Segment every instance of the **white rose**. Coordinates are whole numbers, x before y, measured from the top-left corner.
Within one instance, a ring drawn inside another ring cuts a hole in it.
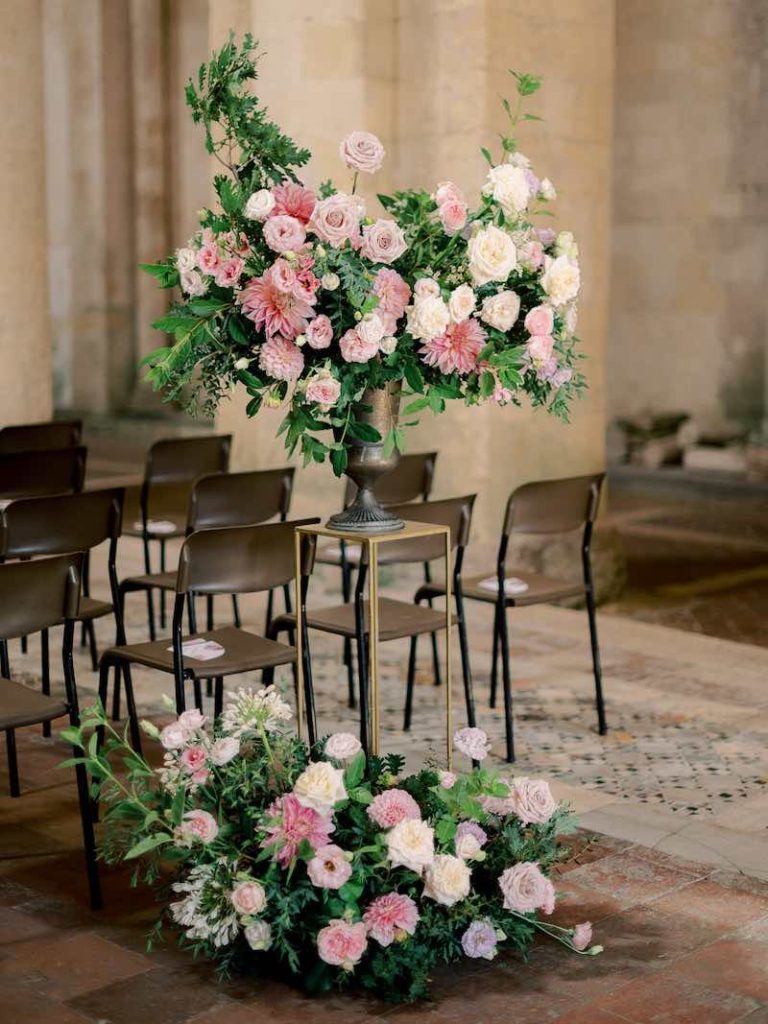
[[[578,257],[579,251],[578,245],[575,241],[573,233],[569,231],[560,231],[556,237],[554,245],[554,249],[557,256],[566,256],[575,261]]]
[[[507,163],[489,169],[487,180],[482,189],[483,194],[491,196],[499,204],[506,215],[513,217],[526,209],[530,193],[528,180],[523,167]]]
[[[470,833],[464,833],[457,838],[455,844],[456,855],[463,860],[481,860],[485,859],[485,854],[477,837]]]
[[[444,906],[452,906],[469,895],[471,871],[462,858],[447,854],[440,854],[435,856],[432,864],[427,867],[424,874],[424,886],[423,895],[434,900]]]
[[[379,348],[382,353],[389,355],[393,353],[397,346],[397,338],[393,336],[388,336],[383,338],[379,344]]]
[[[416,299],[422,299],[430,297],[440,297],[441,291],[439,283],[435,280],[431,278],[421,278],[414,284],[414,295]]]
[[[407,311],[407,330],[415,339],[430,340],[444,333],[450,321],[450,312],[445,302],[439,297],[428,296],[417,300]]]
[[[330,813],[337,802],[346,799],[347,795],[343,779],[343,771],[324,761],[310,763],[297,779],[294,785],[293,791],[302,806],[312,808],[322,815],[326,815]]]
[[[261,189],[251,195],[246,203],[244,213],[247,218],[252,220],[263,221],[268,217],[275,205],[275,199],[271,192],[267,189]]]
[[[270,948],[272,942],[271,927],[267,922],[259,920],[253,922],[244,929],[244,936],[250,948],[256,951],[264,951]]]
[[[517,265],[516,248],[509,235],[494,225],[490,225],[478,231],[470,240],[468,244],[469,268],[474,283],[479,286],[492,281],[505,282]]]
[[[321,276],[321,285],[325,290],[332,291],[337,290],[340,284],[340,279],[338,275],[332,272],[329,272]]]
[[[467,284],[463,284],[455,289],[450,295],[448,303],[451,319],[455,323],[459,323],[468,318],[475,308],[476,302],[476,298],[473,289]]]
[[[216,766],[222,766],[230,762],[239,753],[240,747],[240,742],[238,737],[222,737],[213,743],[210,750],[210,759]]]
[[[520,298],[513,290],[505,290],[484,299],[480,315],[482,319],[492,327],[503,332],[509,331],[517,320],[520,309]]]
[[[355,328],[360,338],[365,342],[369,344],[378,344],[385,334],[385,328],[384,323],[381,318],[375,311],[368,314],[359,322]]]
[[[192,297],[198,297],[204,295],[208,288],[208,283],[196,269],[189,271],[185,271],[180,274],[180,281],[181,289],[188,295]]]
[[[190,247],[177,249],[176,258],[176,267],[180,274],[192,271],[196,269],[197,251]]]
[[[544,200],[551,201],[557,198],[557,192],[552,182],[547,178],[543,178],[540,184],[539,193]]]
[[[352,733],[340,732],[331,735],[326,742],[325,747],[325,755],[336,760],[348,760],[354,757],[362,749],[360,741]]]
[[[433,829],[423,821],[414,819],[407,819],[400,822],[387,832],[386,839],[388,859],[393,867],[403,866],[419,874],[434,860],[434,836]]]
[[[554,306],[562,306],[577,296],[580,286],[580,273],[578,265],[566,256],[559,256],[555,259],[546,256],[545,263],[545,271],[541,278],[541,286]]]

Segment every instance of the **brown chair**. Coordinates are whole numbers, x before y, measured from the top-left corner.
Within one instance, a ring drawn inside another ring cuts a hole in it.
[[[468,540],[475,494],[463,497],[389,507],[399,516],[411,520],[449,526],[451,535],[451,547],[454,552],[453,583],[456,599],[456,611],[452,619],[459,631],[467,717],[471,725],[476,721],[465,623],[461,598],[461,571],[464,551]],[[369,621],[369,609],[365,594],[368,567],[363,553],[353,601],[339,605],[305,611],[306,628],[356,641],[361,714],[360,735],[364,747],[368,749],[369,728],[368,675],[367,660]],[[384,597],[379,602],[379,641],[411,638],[404,728],[410,728],[415,662],[415,638],[423,634],[435,634],[446,629],[445,613],[431,608]],[[389,542],[379,547],[379,564],[433,563],[446,557],[443,536],[430,537]],[[295,614],[286,614],[275,619],[270,634],[276,636],[282,631],[295,625]]]
[[[466,579],[463,588],[463,598],[495,605],[493,657],[490,705],[495,708],[497,687],[499,651],[501,656],[508,762],[515,759],[513,707],[510,677],[508,629],[506,609],[556,601],[576,596],[585,596],[589,623],[599,734],[603,735],[607,732],[596,621],[594,588],[590,555],[592,534],[605,473],[529,483],[515,490],[509,498],[505,512],[495,572]],[[582,566],[583,582],[573,583],[506,566],[509,542],[512,534],[556,534],[582,530]],[[505,594],[505,579],[516,576],[527,584],[528,589],[519,594]],[[436,584],[420,588],[417,600],[435,596],[441,590]],[[492,591],[479,584],[490,576],[496,576],[496,588]]]
[[[0,454],[0,499],[6,500],[16,498],[48,495],[77,493],[81,491],[84,483],[87,451],[84,446],[68,448],[24,451]]]
[[[90,597],[88,581],[89,557],[84,558],[82,568],[82,595],[75,619],[86,626],[94,672],[98,667],[94,620],[109,615],[115,616],[116,643],[126,642],[118,594],[116,563],[117,540],[120,535],[124,490],[119,488],[69,495],[15,500],[0,512],[0,560],[24,559],[61,554],[76,551],[87,552],[105,542],[109,542],[107,565],[111,593],[109,601]],[[47,630],[41,630],[42,690],[44,694],[50,694],[49,639]],[[49,735],[49,726],[44,726],[44,734]]]
[[[201,530],[189,536],[182,547],[175,588],[172,637],[161,640],[113,647],[104,652],[100,665],[99,696],[106,705],[110,665],[136,663],[174,676],[177,712],[185,709],[185,680],[193,681],[196,705],[202,707],[201,680],[214,679],[214,716],[220,714],[223,701],[223,678],[230,675],[267,669],[268,681],[275,666],[296,663],[297,651],[292,647],[233,626],[194,634],[222,645],[226,652],[219,658],[189,664],[194,659],[184,658],[182,631],[185,603],[191,593],[206,595],[261,592],[290,584],[295,579],[294,527],[317,522],[317,518],[291,522]],[[132,744],[140,751],[140,735],[130,677],[125,678]],[[305,662],[305,680],[310,738],[314,738],[311,669],[307,655]]]
[[[46,449],[56,449],[76,447],[80,445],[82,433],[82,421],[78,419],[14,425],[0,428],[0,454]]]
[[[166,572],[166,541],[172,538],[181,538],[186,534],[187,512],[190,493],[194,482],[203,475],[228,472],[232,435],[208,435],[203,437],[163,439],[153,443],[147,455],[144,478],[139,493],[139,520],[135,522],[128,516],[122,529],[125,535],[142,538],[145,574],[153,573],[150,544],[154,539],[159,545],[159,572]],[[153,599],[153,588],[146,588],[150,639],[154,640],[156,635]],[[170,522],[173,528],[162,534],[152,533],[152,521],[160,519]],[[161,590],[160,627],[165,628],[166,621],[164,592]]]
[[[62,651],[66,699],[62,700],[45,696],[11,679],[7,659],[0,655],[0,728],[6,735],[11,797],[20,796],[16,741],[16,729],[53,721],[68,715],[71,726],[79,726],[79,709],[72,654],[75,620],[78,610],[82,555],[77,553],[49,558],[0,564],[0,638],[4,641],[64,624]],[[102,906],[87,776],[84,765],[78,760],[75,767],[91,907],[95,909]],[[82,753],[75,749],[75,758]]]

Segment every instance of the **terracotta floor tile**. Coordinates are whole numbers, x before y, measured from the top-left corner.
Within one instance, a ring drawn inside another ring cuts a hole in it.
[[[616,992],[597,1001],[601,1008],[635,1024],[731,1024],[742,1019],[749,1012],[757,1008],[755,1001],[735,993],[730,993],[704,986],[668,971],[661,975],[655,974],[650,978],[633,982]]]
[[[626,1018],[621,1018],[600,1008],[596,1003],[590,1003],[567,1012],[564,1016],[556,1018],[556,1024],[626,1024]]]
[[[36,991],[25,986],[14,984],[10,979],[0,978],[0,1006],[2,1010],[2,1020],[8,1024],[92,1024],[92,1018],[84,1016],[77,1011]]]
[[[718,926],[723,933],[747,924],[768,914],[768,898],[722,886],[710,877],[693,883],[675,892],[662,896],[654,901],[655,908],[666,913],[678,914],[690,920],[697,920]],[[768,887],[762,886],[767,892]]]
[[[566,928],[587,920],[595,924],[623,909],[621,903],[613,897],[576,884],[572,884],[572,874],[568,873],[560,878],[556,883],[558,894],[556,909],[551,919],[555,923]]]
[[[68,1004],[81,1013],[99,1020],[108,1020],[110,1024],[183,1024],[219,1004],[230,1002],[218,989],[206,964],[195,962],[189,971],[179,972],[156,969],[71,999]]]
[[[768,955],[765,948],[742,941],[725,939],[715,943],[680,961],[674,967],[674,973],[724,991],[738,993],[768,1003]]]
[[[607,857],[579,868],[568,874],[568,880],[584,888],[592,889],[609,896],[626,908],[661,896],[691,883],[691,877],[689,873],[669,865],[660,865],[638,856],[631,850]]]
[[[43,936],[49,937],[56,931],[55,927],[43,918],[6,907],[0,907],[0,948],[5,952],[12,952],[16,945],[30,939],[38,939]]]
[[[594,942],[604,945],[608,957],[624,956],[651,967],[663,968],[693,951],[709,945],[722,934],[718,925],[660,912],[653,903],[636,907],[598,923],[594,930]]]

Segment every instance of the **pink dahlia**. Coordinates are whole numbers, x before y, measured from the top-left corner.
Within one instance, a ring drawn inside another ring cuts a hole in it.
[[[312,190],[294,182],[287,181],[282,184],[273,188],[272,192],[275,202],[272,212],[275,215],[285,215],[293,217],[305,224],[309,222],[316,203],[316,197]]]
[[[373,293],[379,297],[379,305],[375,308],[379,314],[384,313],[391,315],[396,320],[402,316],[411,297],[411,288],[398,272],[389,268],[382,268],[377,272],[373,286]]]
[[[477,358],[485,343],[486,333],[476,318],[470,317],[458,323],[451,323],[444,333],[424,343],[420,351],[423,361],[430,366],[437,366],[442,373],[447,374],[457,371],[461,374],[466,374],[475,369],[477,364]]]
[[[294,342],[279,336],[275,336],[268,339],[261,348],[259,355],[259,367],[274,379],[289,381],[297,379],[300,375],[304,367],[304,355]]]
[[[368,931],[368,935],[374,939],[382,946],[387,947],[394,941],[414,934],[419,918],[417,906],[413,899],[407,895],[391,892],[376,898],[362,916]]]
[[[368,806],[367,811],[370,818],[383,829],[391,828],[403,821],[408,819],[421,820],[421,812],[418,804],[410,794],[401,789],[393,788],[378,794]]]
[[[266,848],[274,848],[273,858],[284,868],[297,856],[299,846],[305,838],[315,851],[326,845],[333,830],[332,818],[320,814],[312,808],[304,807],[293,794],[285,794],[272,803],[267,812],[267,819],[272,822],[266,828],[267,835],[260,845]]]
[[[314,311],[307,299],[298,294],[296,289],[286,290],[288,275],[272,266],[259,278],[254,278],[249,281],[238,296],[244,315],[253,321],[257,328],[263,328],[268,336],[279,335],[286,339],[291,340],[303,333]]]

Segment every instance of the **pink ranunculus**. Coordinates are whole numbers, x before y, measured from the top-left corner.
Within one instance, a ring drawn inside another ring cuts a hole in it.
[[[447,234],[455,234],[464,228],[467,222],[468,208],[465,204],[457,200],[450,200],[443,203],[438,206],[438,215],[442,225]]]
[[[271,190],[275,203],[271,212],[275,215],[286,215],[297,219],[304,225],[308,224],[317,201],[314,192],[301,184],[289,181],[285,181],[282,185],[276,186]]]
[[[573,947],[578,951],[582,952],[590,946],[592,939],[593,928],[591,922],[583,922],[576,925],[573,930],[572,941]]]
[[[550,359],[552,355],[554,344],[554,338],[550,335],[532,335],[529,339],[526,348],[526,352],[530,359],[535,363],[543,363]]]
[[[412,796],[404,790],[396,788],[392,788],[377,794],[367,808],[367,815],[382,828],[391,828],[403,821],[408,819],[421,820],[421,812],[418,804]]]
[[[270,269],[270,278],[275,287],[281,292],[288,294],[292,294],[295,288],[297,277],[296,272],[289,262],[284,257],[278,257],[272,265]]]
[[[347,167],[357,172],[374,173],[380,169],[385,156],[385,150],[380,140],[372,133],[358,130],[352,132],[343,139],[340,145],[340,156]]]
[[[468,821],[463,821],[457,826],[456,837],[457,840],[467,835],[473,836],[477,841],[481,849],[488,840],[488,835],[484,829],[476,821],[470,820]]]
[[[488,919],[473,921],[463,934],[461,940],[462,948],[466,956],[470,958],[482,958],[490,960],[494,959],[497,953],[497,935],[492,923]]]
[[[218,834],[219,828],[216,820],[209,812],[199,809],[194,809],[185,813],[178,832],[184,841],[198,841],[204,844],[212,842]]]
[[[551,881],[544,875],[537,862],[521,862],[505,870],[499,878],[499,885],[503,895],[503,905],[505,909],[524,914],[540,909],[546,914],[550,914],[554,911],[555,901],[555,891]]]
[[[267,901],[266,893],[262,884],[254,880],[245,880],[238,883],[230,893],[230,899],[238,914],[246,916],[258,915],[263,911]]]
[[[180,761],[185,771],[192,775],[204,769],[207,761],[207,752],[201,745],[194,745],[186,748],[181,755]]]
[[[220,264],[221,259],[218,247],[214,241],[203,245],[198,251],[197,256],[197,263],[200,270],[207,274],[215,274]]]
[[[538,335],[547,335],[551,334],[554,324],[554,317],[552,308],[547,305],[541,305],[531,309],[525,317],[524,325],[529,334],[533,336]]]
[[[475,727],[466,727],[455,731],[453,738],[454,747],[466,756],[475,761],[481,761],[486,758],[490,750],[490,746],[487,735],[482,729]]]
[[[347,362],[365,363],[376,356],[378,352],[378,342],[367,342],[362,339],[356,330],[350,328],[339,341],[339,345],[343,359]]]
[[[301,248],[306,239],[304,224],[296,218],[288,215],[271,216],[264,224],[263,231],[265,241],[270,248],[279,253],[294,252]]]
[[[358,198],[344,193],[337,193],[317,202],[307,229],[335,248],[340,248],[348,239],[356,249],[360,240],[360,223],[362,208]]]
[[[316,350],[326,349],[330,346],[333,336],[333,331],[330,319],[326,315],[322,314],[310,321],[305,330],[305,336],[310,347]]]
[[[373,293],[378,296],[379,302],[375,312],[391,315],[395,320],[403,315],[411,297],[411,288],[398,272],[390,268],[384,267],[377,272],[373,285]]]
[[[220,264],[215,276],[215,283],[221,287],[234,287],[237,283],[242,273],[245,266],[244,260],[238,256],[234,256]]]
[[[438,207],[448,202],[457,202],[467,206],[466,198],[462,190],[454,183],[450,181],[438,182],[434,196],[436,202]]]
[[[264,343],[259,352],[259,367],[276,380],[292,381],[298,378],[304,367],[304,355],[294,342],[279,336],[273,336]]]
[[[363,915],[363,921],[367,927],[368,935],[384,947],[388,946],[397,939],[403,939],[408,935],[413,935],[420,917],[416,903],[412,898],[404,894],[392,892],[380,896],[373,900]]]
[[[294,794],[288,793],[277,799],[267,811],[266,838],[261,842],[262,847],[274,849],[273,857],[281,866],[286,867],[296,858],[301,841],[306,839],[315,851],[326,844],[333,829],[333,822],[329,816],[323,816],[313,809],[302,805]]]
[[[457,371],[461,374],[467,374],[476,368],[478,356],[484,345],[486,333],[476,318],[472,317],[460,322],[449,324],[444,333],[425,342],[420,351],[423,361],[428,365],[438,367],[442,373],[447,374]]]
[[[406,252],[407,245],[403,231],[394,220],[381,218],[370,225],[366,225],[363,229],[363,239],[359,254],[374,263],[391,264]]]
[[[328,844],[316,850],[315,855],[307,864],[307,871],[312,884],[320,888],[331,889],[339,889],[348,881],[352,873],[352,867],[343,850],[334,844]]]
[[[526,777],[522,777],[514,779],[509,797],[512,802],[515,814],[523,824],[543,824],[550,820],[557,809],[557,803],[552,794],[548,783],[544,780],[533,780]]]
[[[305,331],[309,318],[313,316],[313,308],[306,300],[296,295],[294,291],[284,291],[285,281],[285,273],[282,267],[276,271],[273,265],[259,278],[252,278],[237,296],[237,301],[241,306],[244,315],[255,323],[257,328],[263,328],[268,337],[279,335],[286,339],[291,340]]]
[[[319,931],[317,938],[318,954],[321,960],[333,966],[339,966],[349,971],[360,961],[367,947],[367,931],[366,926],[363,922],[351,923],[342,919],[330,920],[328,925]]]
[[[320,369],[307,379],[305,394],[307,401],[311,403],[316,403],[327,410],[337,403],[341,392],[341,385],[328,369]]]

